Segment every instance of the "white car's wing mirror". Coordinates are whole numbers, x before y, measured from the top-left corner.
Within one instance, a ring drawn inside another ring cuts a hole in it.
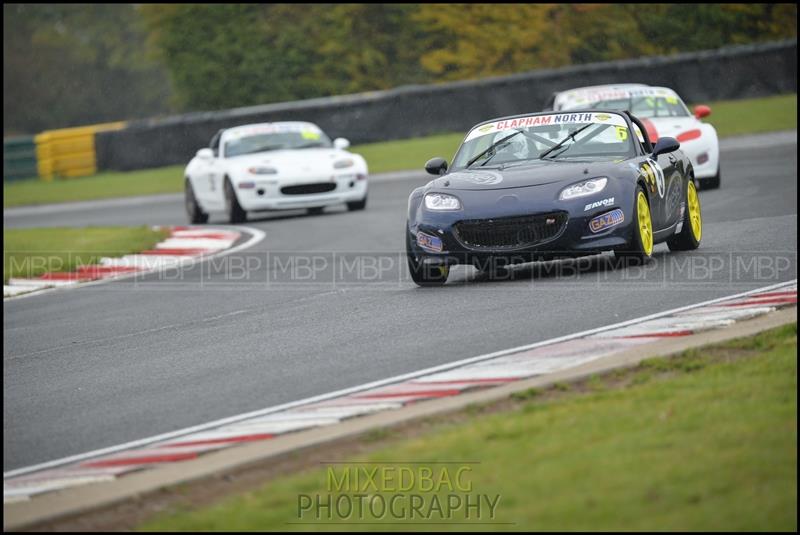
[[[208,148],[203,148],[199,150],[198,150],[196,154],[197,157],[201,159],[208,160],[213,159],[214,155],[214,153],[212,149]]]
[[[347,149],[350,145],[350,143],[348,139],[344,138],[336,138],[333,142],[333,146],[337,149],[342,150]]]

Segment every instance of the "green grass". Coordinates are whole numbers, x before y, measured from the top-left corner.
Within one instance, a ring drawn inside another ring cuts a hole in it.
[[[46,182],[34,179],[11,182],[4,182],[4,207],[164,193],[180,192],[183,188],[183,164],[161,168],[128,172],[104,172],[91,177],[61,180]],[[792,94],[771,97],[709,103],[712,108],[712,114],[707,120],[716,127],[721,137],[743,134],[792,129],[796,128],[797,95]],[[451,159],[463,138],[464,132],[434,135],[421,138],[374,143],[354,146],[351,150],[364,156],[367,160],[371,174],[422,168],[427,160],[434,156],[440,156]]]
[[[724,137],[773,131],[795,129],[797,128],[797,94],[790,94],[763,98],[749,99],[745,101],[737,100],[722,101],[711,103],[712,113],[705,121],[714,125],[720,137]]]
[[[103,172],[90,177],[56,180],[49,182],[33,179],[4,182],[4,207],[102,199],[109,198],[168,193],[183,191],[183,165],[126,172]]]
[[[168,230],[155,230],[145,226],[135,227],[44,228],[24,229],[3,229],[4,251],[3,276],[6,283],[10,277],[33,277],[52,271],[73,271],[77,266],[97,263],[100,257],[116,257],[149,249],[167,237]]]
[[[441,156],[450,161],[464,138],[465,132],[434,135],[421,138],[366,144],[352,147],[352,151],[361,155],[367,160],[371,174],[393,171],[399,171],[412,169],[421,170],[429,159],[435,156]]]
[[[465,481],[471,483],[471,494],[501,495],[493,520],[485,512],[480,521],[514,524],[477,524],[460,513],[452,517],[463,525],[431,525],[395,524],[387,529],[640,530],[797,530],[797,356],[796,323],[750,338],[688,352],[675,358],[648,361],[633,370],[613,373],[576,385],[565,385],[521,397],[509,405],[482,413],[475,406],[459,417],[427,424],[417,437],[409,439],[399,435],[355,460],[367,465],[338,465],[337,478],[345,466],[392,467],[389,461],[477,461]],[[215,505],[195,510],[186,505],[160,513],[139,528],[145,530],[374,530],[371,524],[298,524],[298,495],[328,495],[325,467],[277,478],[249,493],[223,497]],[[452,477],[461,465],[421,465],[437,469],[448,466]],[[392,496],[382,485],[372,495]],[[432,493],[410,491],[418,493],[430,504]],[[437,496],[447,495],[446,486]]]

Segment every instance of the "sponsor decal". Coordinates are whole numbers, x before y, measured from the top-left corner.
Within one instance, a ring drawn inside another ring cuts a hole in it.
[[[641,143],[644,143],[644,137],[642,132],[640,128],[634,123],[633,125],[635,133],[638,139]]]
[[[578,113],[557,113],[516,118],[503,120],[479,126],[470,131],[466,138],[465,142],[490,133],[516,129],[548,125],[571,124],[583,124],[587,123],[608,124],[621,127],[626,127],[625,119],[620,115],[614,114],[582,112]]]
[[[441,252],[443,249],[443,243],[441,239],[435,236],[430,235],[422,232],[418,232],[417,237],[417,244],[421,247],[428,250],[436,252]]]
[[[656,160],[648,158],[645,164],[643,164],[643,168],[651,181],[655,181],[659,196],[664,199],[665,193],[665,179],[663,170]]]
[[[603,199],[602,200],[591,203],[585,205],[584,211],[588,211],[595,208],[602,207],[606,207],[614,204],[615,197]]]
[[[678,99],[677,94],[670,90],[665,88],[661,88],[643,87],[644,88],[602,89],[595,89],[572,91],[565,92],[559,96],[558,102],[564,102],[562,109],[569,109],[580,105],[602,101],[622,100],[640,97],[651,97],[663,98],[670,104],[678,104]]]
[[[593,218],[589,223],[590,232],[596,233],[620,224],[624,221],[624,212],[619,208]]]
[[[615,127],[617,137],[620,141],[624,141],[628,139],[628,132],[627,128],[619,126]]]
[[[462,180],[480,185],[493,185],[501,183],[503,180],[503,174],[491,172],[464,172],[462,173],[454,173],[449,176],[449,181]]]
[[[632,168],[643,176],[651,192],[658,191],[660,197],[663,198],[665,194],[665,181],[663,170],[656,160],[649,158],[639,167],[632,163],[629,164]]]
[[[239,138],[262,134],[289,132],[299,132],[304,137],[307,135],[317,134],[315,138],[307,138],[310,139],[319,139],[322,131],[314,125],[306,123],[289,122],[287,123],[268,123],[234,128],[226,131],[225,136],[228,138]]]
[[[681,200],[680,206],[679,219],[678,223],[676,227],[675,234],[679,234],[682,230],[685,212],[685,203]]]

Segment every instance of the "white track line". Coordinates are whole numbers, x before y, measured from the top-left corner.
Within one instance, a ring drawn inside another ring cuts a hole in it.
[[[207,232],[212,232],[216,229],[243,231],[251,235],[250,239],[240,245],[211,254],[193,257],[175,257],[175,265],[156,266],[152,269],[131,272],[80,283],[75,283],[76,287],[85,287],[157,273],[161,273],[173,269],[184,269],[192,267],[197,264],[205,262],[231,254],[251,247],[265,239],[266,233],[258,229],[244,226],[235,226],[216,225],[207,227],[197,227],[200,229],[207,228]],[[16,300],[64,289],[58,288],[51,281],[47,281],[49,286],[42,289],[20,295],[4,297],[3,301]]]
[[[220,427],[241,421],[339,397],[444,371],[470,364],[573,339],[580,338],[610,330],[628,326],[677,313],[725,301],[796,284],[798,279],[789,281],[665,311],[613,324],[568,335],[469,358],[336,391],[259,410],[241,414],[190,427],[88,452],[9,471],[3,474],[4,479],[62,465],[81,461],[176,438]],[[242,249],[235,248],[227,253]]]

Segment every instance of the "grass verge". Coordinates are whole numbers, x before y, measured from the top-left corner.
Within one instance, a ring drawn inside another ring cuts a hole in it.
[[[4,183],[4,207],[52,203],[164,193],[175,193],[183,190],[183,165],[128,172],[104,172],[91,177],[46,182],[35,179]],[[797,127],[797,94],[760,98],[714,102],[710,103],[713,112],[708,121],[716,127],[721,137],[751,133],[792,129]],[[354,146],[351,150],[364,156],[368,162],[371,174],[422,168],[427,160],[434,156],[440,156],[451,159],[464,136],[462,132]]]
[[[149,249],[168,236],[169,230],[153,230],[150,226],[134,227],[45,228],[19,229],[3,229],[4,252],[3,275],[5,284],[10,277],[35,277],[46,272],[72,271],[78,266],[98,263],[100,257],[116,257]]]
[[[148,511],[163,511],[138,528],[165,531],[253,530],[498,529],[531,530],[797,530],[797,328],[796,323],[751,337],[686,352],[673,358],[648,360],[636,367],[572,383],[524,393],[499,404],[469,407],[458,413],[416,423],[413,429],[389,430],[379,436],[362,438],[362,443],[375,442],[369,453],[326,467],[315,463],[304,472],[275,478],[251,491],[200,505],[192,503],[191,487],[180,489],[183,500]],[[404,495],[403,504],[412,503],[411,494],[420,496],[428,513],[436,495],[443,504],[451,493],[445,484],[438,491],[425,491],[419,478],[421,466],[432,470],[436,482],[444,481],[440,471],[445,468],[454,483],[458,468],[471,467],[456,487],[471,488],[462,495],[499,497],[493,518],[485,507],[481,518],[467,518],[463,510],[450,511],[444,524],[439,513],[409,522],[410,508],[400,520],[388,514],[358,516],[355,508],[348,517],[332,508],[317,519],[311,511],[299,516],[300,495],[317,496],[325,503],[329,494],[331,469],[339,479],[346,469],[393,469],[397,476],[402,465],[418,476],[411,490],[385,491],[402,485],[400,477],[389,481],[378,478],[378,489],[351,483],[347,492],[332,492],[335,501],[346,495],[351,505],[365,489],[369,503],[388,502],[392,496]],[[447,460],[456,464],[431,464]]]

